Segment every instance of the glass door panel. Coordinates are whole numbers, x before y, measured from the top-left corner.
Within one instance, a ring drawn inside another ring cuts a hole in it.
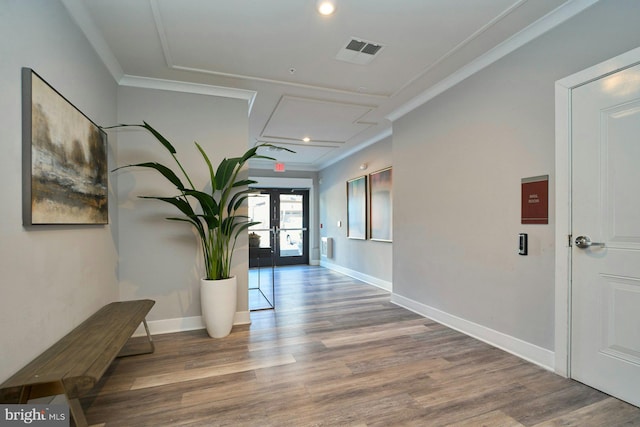
[[[270,241],[271,237],[271,195],[267,193],[263,193],[259,194],[252,194],[248,200],[250,222],[259,222],[259,224],[254,225],[249,228],[249,246],[252,247],[271,248],[272,246]]]
[[[276,238],[275,253],[276,265],[308,264],[308,190],[295,190],[275,189],[273,199],[277,200],[274,207],[275,217],[272,221],[276,231]]]
[[[277,189],[261,189],[259,194],[255,194],[249,197],[249,216],[251,221],[259,221],[260,223],[249,228],[250,240],[250,248],[260,248],[260,256],[265,255],[264,251],[273,250],[274,266],[300,264],[308,264],[308,215],[309,205],[308,200],[309,190]],[[255,261],[250,260],[250,267],[255,266]]]
[[[272,241],[271,214],[272,208],[271,195],[267,193],[249,195],[248,204],[249,221],[260,223],[249,227],[249,295],[249,308],[251,311],[275,308],[274,276],[274,257]]]
[[[279,237],[280,257],[285,257],[302,256],[304,244],[303,235],[303,195],[299,194],[279,194]]]

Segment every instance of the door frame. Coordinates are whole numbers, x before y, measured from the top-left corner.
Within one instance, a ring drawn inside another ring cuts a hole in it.
[[[310,257],[310,246],[309,237],[310,233],[309,218],[310,193],[309,189],[271,188],[257,188],[261,194],[268,194],[270,199],[270,223],[269,223],[271,247],[273,255],[273,263],[275,267],[294,265],[309,265]],[[280,226],[282,219],[280,215],[282,213],[281,196],[291,194],[297,195],[302,197],[302,204],[303,220],[301,226],[302,240],[303,246],[301,255],[282,256],[281,240],[281,233],[283,229]],[[277,217],[274,216],[277,211]]]
[[[319,265],[320,261],[319,240],[317,222],[317,212],[316,189],[314,183],[314,179],[310,178],[269,177],[261,177],[255,174],[251,174],[250,179],[258,182],[249,186],[253,188],[290,188],[309,189],[309,265]]]
[[[571,95],[573,89],[606,76],[640,64],[640,48],[636,48],[613,58],[557,81],[555,85],[555,117],[556,121],[555,134],[556,143],[555,148],[556,167],[555,192],[555,216],[556,220],[555,231],[555,362],[554,368],[555,372],[566,377],[571,377],[571,306],[572,280],[571,275],[572,255],[570,241],[572,215],[571,204],[571,181],[572,173],[571,164],[572,160],[571,151],[572,146],[571,125]]]

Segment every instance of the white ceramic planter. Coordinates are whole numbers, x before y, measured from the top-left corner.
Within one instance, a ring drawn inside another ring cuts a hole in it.
[[[237,289],[237,280],[235,276],[228,279],[214,280],[201,279],[200,290],[202,317],[208,333],[211,338],[221,338],[227,336],[231,331],[236,310]]]

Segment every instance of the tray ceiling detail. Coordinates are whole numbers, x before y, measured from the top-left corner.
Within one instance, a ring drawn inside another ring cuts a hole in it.
[[[364,122],[364,117],[376,108],[372,106],[297,97],[284,95],[278,102],[262,133],[262,138],[285,141],[301,141],[306,137],[311,138],[309,144],[322,143],[329,143],[342,144],[376,123]]]
[[[355,152],[392,134],[392,122],[408,112],[594,4],[598,0],[481,0],[378,2],[367,0],[342,1],[333,16],[321,16],[315,9],[316,0],[286,0],[251,2],[219,0],[61,0],[71,16],[85,34],[119,84],[241,98],[249,101],[248,145],[261,141],[292,146],[298,153],[285,161],[295,162],[298,170],[319,170]],[[308,143],[301,142],[305,136],[311,139]]]

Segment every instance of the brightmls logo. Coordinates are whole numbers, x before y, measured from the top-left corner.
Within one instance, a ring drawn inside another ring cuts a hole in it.
[[[11,426],[23,426],[28,425],[32,426],[53,427],[69,427],[69,409],[67,405],[46,405],[25,404],[21,405],[0,405],[0,427]]]

